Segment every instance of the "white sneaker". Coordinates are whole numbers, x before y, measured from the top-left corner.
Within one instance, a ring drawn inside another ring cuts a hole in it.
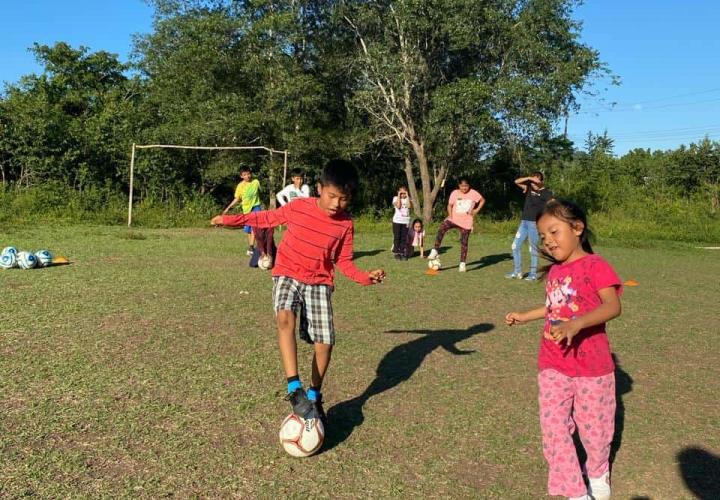
[[[464,262],[460,262],[459,267],[459,272],[466,272],[466,264]]]
[[[428,260],[432,260],[438,257],[438,251],[434,248],[433,248],[428,255]]]
[[[589,484],[588,491],[594,500],[609,500],[611,497],[611,490],[609,473],[607,472],[598,478],[589,478]]]

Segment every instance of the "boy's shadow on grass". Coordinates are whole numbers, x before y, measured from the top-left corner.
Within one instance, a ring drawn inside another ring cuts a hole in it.
[[[427,355],[439,347],[454,355],[466,355],[474,352],[459,349],[455,344],[477,334],[488,332],[494,328],[494,324],[482,323],[463,330],[392,330],[385,333],[408,333],[421,335],[420,337],[395,347],[386,354],[377,366],[375,378],[368,386],[363,393],[354,398],[337,404],[328,410],[328,426],[323,451],[330,450],[347,439],[358,426],[362,425],[364,419],[363,406],[370,398],[396,386],[409,379],[420,366]]]
[[[379,254],[385,251],[386,250],[378,249],[372,249],[374,250],[362,251],[354,251],[353,254],[353,259],[357,259],[368,256],[374,256]]]
[[[471,262],[467,264],[467,270],[472,271],[481,269],[485,267],[491,266],[507,260],[512,260],[512,255],[509,253],[503,253],[499,254],[488,255],[483,257],[478,260]],[[456,265],[445,268],[448,269],[456,268],[459,266]]]
[[[616,455],[621,446],[624,428],[625,414],[625,409],[622,396],[632,391],[633,378],[627,372],[622,369],[618,357],[613,352],[612,357],[615,364],[615,381],[616,403],[615,429],[610,451],[609,461],[611,465],[614,463]],[[572,435],[578,452],[578,457],[581,463],[585,463],[587,456],[580,440],[577,431]]]
[[[701,448],[695,447],[687,447],[677,454],[678,463],[685,486],[698,498],[705,500],[720,498],[720,457]]]

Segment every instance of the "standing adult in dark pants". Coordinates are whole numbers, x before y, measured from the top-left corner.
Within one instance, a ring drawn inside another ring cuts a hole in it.
[[[547,202],[553,198],[553,193],[544,187],[544,175],[538,171],[527,177],[516,178],[515,183],[525,194],[525,200],[521,223],[516,233],[512,246],[512,250],[514,266],[513,272],[506,274],[506,278],[515,279],[523,279],[521,251],[523,242],[528,238],[530,255],[530,272],[523,278],[529,281],[534,281],[538,279],[537,273],[538,261],[538,249],[539,239],[536,224],[536,217],[542,210]]]

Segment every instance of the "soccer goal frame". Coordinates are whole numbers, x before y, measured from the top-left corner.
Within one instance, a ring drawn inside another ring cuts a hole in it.
[[[149,149],[153,148],[168,149],[216,150],[262,150],[268,152],[272,163],[273,154],[283,154],[283,187],[287,179],[288,158],[289,150],[277,150],[264,146],[199,146],[177,145],[164,145],[160,144],[140,145],[133,143],[131,153],[129,177],[129,191],[128,214],[128,227],[132,226],[132,220],[134,177],[134,167],[136,152],[139,149]],[[274,194],[271,188],[271,205],[274,198]]]

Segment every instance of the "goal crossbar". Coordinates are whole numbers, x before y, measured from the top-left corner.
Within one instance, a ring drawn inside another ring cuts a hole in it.
[[[131,227],[132,221],[133,196],[134,174],[134,166],[136,149],[148,149],[152,148],[175,149],[213,150],[263,150],[270,153],[271,160],[274,153],[282,154],[284,159],[283,172],[283,187],[287,179],[288,155],[288,150],[277,150],[264,146],[198,146],[176,145],[151,144],[147,145],[138,145],[134,143],[132,145],[130,166],[129,185],[128,220],[128,227]]]

